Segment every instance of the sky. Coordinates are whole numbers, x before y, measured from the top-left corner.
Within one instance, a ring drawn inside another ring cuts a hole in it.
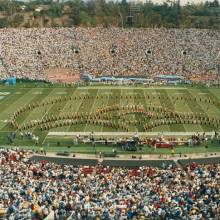
[[[191,3],[198,3],[207,1],[205,0],[180,0],[181,4],[184,5],[182,4],[187,4],[188,2]],[[152,2],[157,3],[162,3],[165,1],[163,0],[151,0]]]

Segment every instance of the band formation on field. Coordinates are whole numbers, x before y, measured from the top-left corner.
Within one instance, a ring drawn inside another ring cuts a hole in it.
[[[89,125],[96,126],[98,130],[104,128],[109,128],[109,131],[141,131],[139,132],[151,131],[155,128],[162,126],[173,126],[177,125],[180,127],[186,125],[198,125],[206,130],[210,131],[218,129],[220,125],[220,117],[216,114],[209,115],[209,109],[214,108],[219,112],[220,103],[216,97],[212,97],[208,95],[194,95],[187,95],[187,93],[176,93],[169,95],[158,92],[152,93],[146,93],[141,90],[134,90],[134,92],[126,92],[122,94],[119,90],[114,93],[110,92],[98,92],[98,89],[95,94],[90,91],[83,93],[78,93],[73,91],[72,95],[66,95],[51,97],[48,99],[41,101],[34,101],[28,104],[21,106],[14,111],[10,118],[10,122],[14,129],[20,131],[27,131],[31,130],[47,131],[56,128],[70,126],[74,127],[74,131],[81,131],[80,125]],[[21,120],[22,116],[29,114],[33,111],[38,112],[41,108],[45,109],[42,117],[23,121]],[[189,105],[193,108],[201,107],[200,111],[187,111],[184,106]],[[80,101],[86,107],[77,109],[73,106]],[[48,113],[48,110],[53,106],[58,106],[52,113]],[[86,106],[86,105],[92,102],[96,102],[96,106]],[[178,105],[183,107],[177,110],[173,107]],[[64,105],[67,109],[65,111],[61,110]],[[158,100],[160,102],[162,99],[162,103],[158,104]],[[120,103],[122,99],[124,103]]]

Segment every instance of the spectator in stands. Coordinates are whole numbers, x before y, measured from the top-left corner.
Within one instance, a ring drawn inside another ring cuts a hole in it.
[[[202,79],[206,78],[215,79],[218,60],[220,40],[220,36],[218,31],[210,30],[188,29],[139,29],[101,28],[86,28],[79,27],[75,28],[61,28],[55,29],[51,28],[33,29],[1,29],[0,36],[1,41],[0,48],[1,57],[0,62],[0,79],[4,79],[12,75],[19,78],[40,79],[48,79],[47,72],[63,69],[68,69],[73,74],[77,74],[81,72],[91,73],[95,76],[105,76],[109,75],[114,76],[154,76],[160,74],[178,74],[190,78]]]
[[[95,167],[74,167],[70,165],[60,165],[43,161],[34,163],[28,160],[28,153],[17,149],[13,150],[2,149],[0,152],[0,161],[1,165],[0,174],[0,206],[1,212],[6,218],[11,220],[20,219],[28,220],[31,219],[40,220],[54,212],[55,219],[60,220],[65,219],[70,216],[71,219],[143,219],[147,218],[164,219],[219,219],[220,215],[220,193],[219,189],[220,179],[220,164],[200,165],[194,164],[187,166],[184,170],[170,166],[162,169],[149,167],[143,167],[131,170],[123,168],[112,168],[99,166]]]

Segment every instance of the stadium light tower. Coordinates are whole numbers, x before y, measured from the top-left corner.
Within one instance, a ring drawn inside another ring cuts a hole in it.
[[[126,19],[127,20],[127,24],[130,26],[133,26],[134,23],[137,18],[137,17],[140,12],[140,6],[135,2],[130,2],[129,5],[129,14]]]
[[[171,7],[176,6],[179,8],[180,8],[181,2],[180,0],[167,0],[167,3],[170,4]]]
[[[121,23],[121,27],[123,30],[124,25],[123,16],[121,12],[119,6],[118,8],[118,12],[120,17]]]
[[[173,6],[175,4],[175,0],[171,1],[173,0],[167,0],[167,3],[171,5],[169,6]]]

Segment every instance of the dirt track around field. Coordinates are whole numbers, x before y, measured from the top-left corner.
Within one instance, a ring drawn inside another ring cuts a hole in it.
[[[52,82],[57,82],[70,83],[74,83],[80,80],[80,75],[79,73],[74,71],[70,69],[52,69],[47,71],[48,79]]]
[[[185,156],[180,158],[179,154],[176,154],[173,156],[169,154],[160,155],[156,154],[147,154],[135,153],[133,154],[137,156],[136,160],[137,158],[138,160],[138,155],[141,155],[141,160],[173,160],[175,161],[181,159],[193,159],[206,158],[219,157],[220,155],[220,153],[218,152],[214,152],[210,154],[206,153],[199,153],[185,154],[183,155]],[[74,158],[83,159],[99,159],[99,155],[89,154],[75,153],[70,154],[70,156],[57,156],[57,153],[55,152],[47,152],[47,157],[54,157],[69,158],[73,158],[72,155],[74,154]],[[112,157],[109,159],[114,160],[132,160],[132,155],[130,154],[118,154],[117,157]]]

